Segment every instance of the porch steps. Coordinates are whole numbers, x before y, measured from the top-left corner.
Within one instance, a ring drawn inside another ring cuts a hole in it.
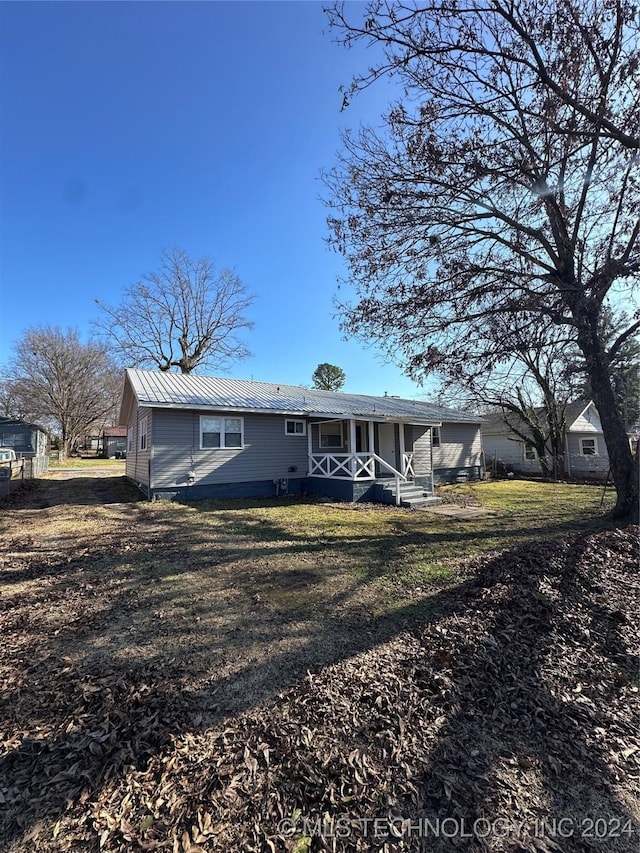
[[[409,508],[418,508],[433,505],[437,505],[441,503],[441,498],[436,497],[424,487],[410,481],[400,483],[400,505]],[[384,503],[396,504],[396,488],[395,483],[390,483],[384,487],[382,494]]]

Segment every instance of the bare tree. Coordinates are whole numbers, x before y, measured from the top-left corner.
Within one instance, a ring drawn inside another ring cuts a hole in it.
[[[344,370],[337,366],[327,363],[322,363],[317,366],[312,376],[313,387],[317,389],[333,391],[339,391],[344,385],[346,378]]]
[[[474,343],[491,355],[491,361],[471,359],[461,362],[443,384],[444,393],[460,407],[500,410],[510,431],[536,448],[544,476],[551,478],[561,474],[565,428],[565,409],[575,391],[575,383],[568,381],[566,366],[569,353],[575,352],[575,345],[564,329],[538,317],[532,318],[523,315],[516,319],[497,315],[493,319],[489,340]]]
[[[9,414],[41,423],[49,423],[61,433],[63,455],[69,455],[91,427],[100,426],[115,419],[120,392],[121,378],[110,357],[106,344],[96,342],[82,343],[78,331],[73,329],[63,331],[57,327],[38,326],[28,329],[14,347],[15,355],[5,374],[4,396],[11,400]]]
[[[153,366],[165,372],[177,367],[184,375],[206,365],[216,369],[225,369],[231,361],[247,357],[250,353],[240,338],[239,332],[254,327],[245,314],[254,300],[235,272],[225,269],[218,272],[213,261],[205,257],[194,261],[182,250],[175,248],[162,253],[162,262],[159,269],[126,288],[124,297],[118,306],[111,307],[96,299],[105,316],[95,324],[100,334],[112,343],[118,356],[129,366]]]
[[[603,4],[600,0],[491,0],[430,0],[423,4],[372,1],[363,9],[335,4],[328,16],[345,44],[362,41],[370,46],[374,67],[353,82],[345,101],[386,74],[400,82],[401,99],[389,109],[383,131],[367,128],[345,135],[343,151],[334,169],[324,177],[329,193],[331,241],[345,256],[358,301],[342,305],[344,331],[377,343],[402,359],[407,371],[418,380],[433,369],[454,376],[460,363],[474,361],[477,368],[491,368],[496,316],[509,322],[549,320],[574,339],[582,357],[602,424],[617,493],[616,516],[637,513],[638,490],[631,453],[612,387],[610,362],[624,342],[640,325],[636,316],[611,343],[602,340],[600,319],[606,302],[632,305],[634,277],[639,273],[640,67],[637,56],[639,25],[634,5],[626,0]],[[345,8],[359,19],[347,21]]]

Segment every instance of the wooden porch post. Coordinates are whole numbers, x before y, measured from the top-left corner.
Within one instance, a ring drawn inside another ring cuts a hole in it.
[[[308,472],[307,477],[311,472],[313,467],[312,460],[313,451],[312,432],[312,423],[309,421],[307,424],[308,451]]]
[[[405,453],[405,441],[404,424],[399,422],[399,444],[400,462],[399,469],[402,474],[406,476]]]
[[[349,451],[352,458],[355,453],[356,451],[356,423],[355,419],[350,419],[349,424]],[[350,463],[350,468],[353,479],[356,469],[355,464],[355,459],[351,458]]]
[[[373,421],[368,421],[368,452],[372,455],[375,451],[375,442],[374,425]]]

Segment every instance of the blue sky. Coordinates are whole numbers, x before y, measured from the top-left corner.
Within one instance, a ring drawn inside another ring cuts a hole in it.
[[[11,345],[29,324],[76,326],[87,336],[96,313],[95,298],[117,304],[124,287],[159,266],[161,250],[176,244],[195,257],[209,255],[222,267],[232,267],[257,298],[251,315],[256,327],[247,337],[254,356],[231,367],[230,376],[308,385],[317,363],[328,361],[346,370],[346,391],[414,397],[425,393],[358,340],[343,342],[333,310],[337,277],[345,272],[341,259],[328,248],[320,172],[333,166],[341,128],[378,121],[388,99],[382,89],[369,91],[342,114],[339,88],[367,63],[366,52],[342,49],[328,30],[321,3],[311,2],[5,2],[0,5],[1,130],[0,135],[0,364],[9,358]]]

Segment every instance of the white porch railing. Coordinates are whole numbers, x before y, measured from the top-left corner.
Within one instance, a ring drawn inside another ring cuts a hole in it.
[[[403,454],[404,475],[375,453],[333,454],[322,454],[314,453],[309,456],[310,463],[309,476],[313,476],[325,478],[341,478],[353,480],[372,480],[376,478],[375,467],[376,463],[391,472],[395,479],[396,490],[396,504],[400,506],[400,482],[407,482],[409,476],[407,470],[408,466],[413,477],[413,454]],[[410,456],[410,461],[404,458]]]
[[[402,472],[407,479],[415,477],[414,467],[414,456],[413,452],[404,452],[402,458],[403,464],[402,468]]]
[[[309,475],[328,478],[339,477],[356,480],[369,479],[375,479],[375,462],[372,454],[364,453],[354,454],[311,454],[310,459],[310,470]]]

